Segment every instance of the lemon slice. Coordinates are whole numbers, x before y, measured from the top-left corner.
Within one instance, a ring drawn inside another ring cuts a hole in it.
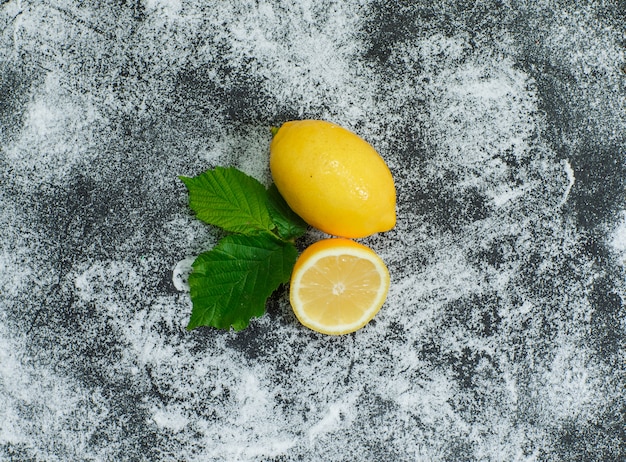
[[[356,331],[368,323],[380,309],[386,299],[390,282],[388,269],[380,257],[372,249],[345,238],[332,238],[316,242],[303,251],[293,269],[290,286],[290,301],[296,317],[304,326],[321,333],[332,335],[339,335]]]

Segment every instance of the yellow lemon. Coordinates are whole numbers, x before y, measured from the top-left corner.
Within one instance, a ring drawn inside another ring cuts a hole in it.
[[[382,158],[370,144],[355,134],[333,123],[317,120],[303,120],[284,123],[276,132],[270,146],[270,169],[277,188],[290,207],[309,224],[328,234],[351,238],[363,237],[379,232],[387,231],[394,227],[396,222],[395,206],[396,202],[396,193],[393,179],[389,169]]]
[[[386,299],[390,282],[388,269],[380,257],[370,248],[348,239],[340,238],[331,238],[316,242],[303,251],[293,269],[290,285],[290,301],[296,317],[305,326],[318,332],[333,335],[345,334],[358,330],[370,321],[380,309]]]

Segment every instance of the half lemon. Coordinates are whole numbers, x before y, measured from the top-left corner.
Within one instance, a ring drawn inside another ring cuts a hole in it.
[[[332,335],[339,335],[354,332],[368,323],[381,308],[387,296],[390,283],[389,272],[384,262],[372,249],[348,239],[340,238],[332,238],[318,241],[304,250],[298,259],[293,270],[290,285],[290,301],[296,317],[304,326],[321,333]]]

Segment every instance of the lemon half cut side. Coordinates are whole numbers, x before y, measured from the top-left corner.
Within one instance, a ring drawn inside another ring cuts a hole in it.
[[[389,272],[384,262],[372,249],[348,239],[340,238],[331,238],[316,242],[303,251],[293,269],[290,285],[290,301],[296,317],[305,326],[317,332],[332,335],[340,335],[356,331],[366,325],[378,312],[386,299],[390,283]]]

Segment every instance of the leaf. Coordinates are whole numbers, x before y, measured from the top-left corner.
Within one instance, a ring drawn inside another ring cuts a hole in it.
[[[290,208],[278,190],[275,184],[272,184],[268,190],[269,206],[270,215],[277,229],[279,236],[285,239],[294,239],[304,235],[308,227],[306,222]]]
[[[268,191],[257,180],[234,168],[217,167],[192,178],[180,177],[189,190],[189,205],[199,219],[207,223],[238,234],[230,235],[222,239],[213,249],[198,256],[192,266],[193,270],[188,280],[193,307],[188,326],[189,330],[202,326],[240,330],[248,326],[251,318],[264,315],[266,300],[280,284],[288,281],[297,257],[297,251],[292,241],[306,232],[308,225],[290,208],[273,184]]]
[[[232,326],[235,330],[241,330],[248,326],[250,319],[264,315],[266,300],[280,284],[288,281],[297,256],[297,250],[293,244],[279,239],[268,233],[255,236],[237,235],[226,236],[210,251],[200,254],[192,265],[193,270],[189,278],[190,293],[193,305],[192,313],[187,329],[191,330],[200,326],[210,326],[222,329],[228,329]]]
[[[267,191],[259,181],[234,168],[217,167],[192,178],[179,177],[187,187],[189,192],[189,206],[196,214],[197,218],[209,224],[220,227],[227,231],[240,233],[248,235],[254,235],[264,231],[270,231],[274,228],[268,207]]]

